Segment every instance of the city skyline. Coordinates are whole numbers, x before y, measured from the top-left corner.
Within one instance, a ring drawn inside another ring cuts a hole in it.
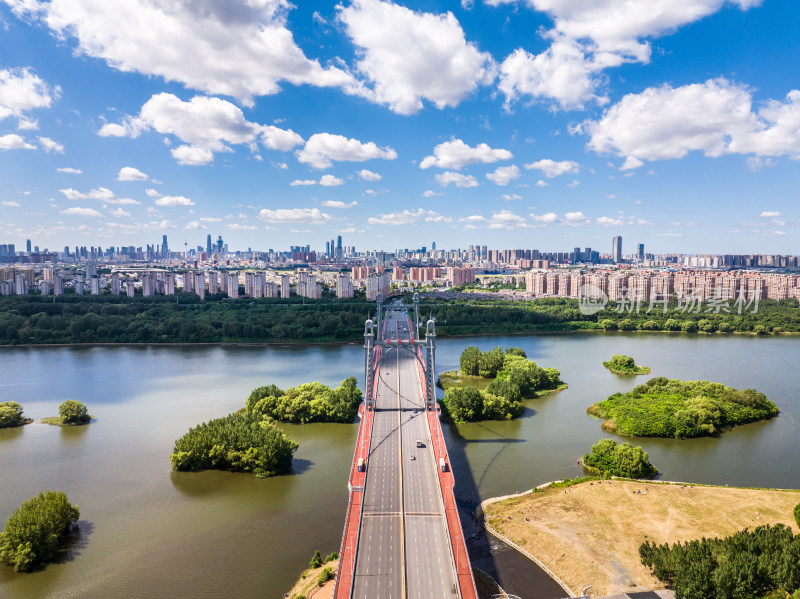
[[[797,254],[798,229],[800,87],[788,65],[800,63],[800,49],[794,41],[800,6],[774,0],[688,0],[644,3],[636,13],[623,0],[603,0],[597,9],[575,9],[567,2],[536,0],[478,0],[459,3],[363,0],[323,6],[293,6],[281,1],[209,3],[204,13],[184,5],[171,12],[148,0],[131,0],[90,11],[84,3],[0,1],[0,161],[5,185],[0,193],[0,242],[60,250],[66,245],[143,246],[169,236],[172,249],[203,247],[221,235],[234,249],[309,246],[318,251],[340,235],[359,249],[417,248],[436,240],[441,248],[467,247],[471,238],[493,247],[566,251],[586,245],[607,254],[612,236],[623,236],[623,255],[635,254],[638,242],[650,253]],[[135,25],[142,21],[158,24],[153,32]],[[152,33],[166,52],[151,46]]]

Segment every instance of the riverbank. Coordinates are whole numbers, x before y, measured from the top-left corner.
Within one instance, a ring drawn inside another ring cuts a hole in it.
[[[334,579],[333,577],[329,579],[321,587],[319,584],[320,575],[326,568],[331,570],[335,574],[337,570],[339,562],[338,558],[317,568],[305,570],[286,595],[283,595],[290,599],[298,599],[302,598],[309,599],[331,599],[333,595]]]
[[[592,597],[624,592],[634,592],[665,588],[641,563],[638,552],[639,545],[647,540],[660,544],[710,537],[728,536],[741,529],[781,523],[799,530],[791,512],[800,500],[800,491],[700,486],[678,483],[612,480],[582,482],[567,488],[542,487],[512,497],[489,499],[481,504],[487,525],[536,557],[571,589],[577,591],[590,584]]]

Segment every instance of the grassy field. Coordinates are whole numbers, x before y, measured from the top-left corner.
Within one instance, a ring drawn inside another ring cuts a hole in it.
[[[586,482],[566,488],[551,489],[501,501],[485,507],[486,520],[491,526],[541,560],[576,592],[589,583],[594,596],[664,588],[641,563],[638,554],[639,545],[648,539],[657,543],[672,543],[705,537],[727,536],[739,530],[766,524],[784,523],[799,531],[791,512],[800,501],[800,492],[698,486],[613,480]]]

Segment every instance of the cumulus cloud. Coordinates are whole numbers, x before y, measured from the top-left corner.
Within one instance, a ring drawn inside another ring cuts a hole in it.
[[[11,69],[0,68],[0,120],[10,117],[17,117],[20,129],[36,129],[36,123],[25,116],[28,111],[41,108],[49,108],[54,100],[60,96],[60,90],[58,86],[52,87],[45,81],[32,72],[30,67]]]
[[[55,141],[48,137],[38,137],[39,144],[43,150],[48,153],[64,153],[64,146],[60,143]]]
[[[319,182],[321,186],[338,186],[344,184],[345,181],[342,179],[330,174],[327,174],[322,176]]]
[[[422,193],[422,196],[426,198],[430,198],[440,196],[444,194],[436,192],[432,190],[427,190]]]
[[[290,186],[309,186],[317,184],[317,180],[311,179],[297,179],[290,182]]]
[[[62,167],[60,168],[56,168],[57,172],[69,174],[82,174],[82,170],[70,167]]]
[[[550,186],[549,185],[549,184],[543,180],[538,180],[535,185],[538,187],[542,188]]]
[[[474,43],[468,42],[458,21],[452,13],[436,14],[415,11],[393,3],[376,0],[354,0],[348,7],[339,7],[339,18],[356,49],[358,71],[368,80],[371,99],[401,114],[417,113],[423,106],[423,99],[431,102],[438,108],[453,107],[480,86],[491,82],[495,75],[495,65],[491,55],[480,51]]]
[[[289,223],[294,224],[323,224],[332,220],[331,216],[322,212],[317,208],[296,208],[292,209],[262,209],[259,213],[259,218],[264,221],[270,223],[285,224]]]
[[[529,228],[530,226],[524,218],[508,210],[494,211],[489,218],[481,215],[474,215],[461,219],[460,222],[466,223],[466,228],[476,228],[483,227],[492,230],[510,230],[522,228]]]
[[[446,172],[438,174],[435,177],[438,183],[443,187],[452,184],[460,188],[470,188],[479,186],[477,179],[471,175],[465,175],[447,170]]]
[[[382,176],[378,173],[370,171],[366,169],[361,169],[363,170],[358,171],[358,176],[363,180],[372,182],[381,180]]]
[[[452,219],[444,216],[434,211],[419,208],[415,210],[410,210],[406,209],[402,211],[379,215],[368,219],[368,223],[372,225],[388,225],[392,226],[407,225],[414,225],[421,221],[435,223],[441,223],[452,222]]]
[[[140,170],[133,167],[126,166],[120,169],[117,177],[117,181],[146,181],[150,178],[148,175]]]
[[[337,66],[322,66],[318,61],[307,58],[295,42],[286,22],[291,5],[287,0],[228,0],[224,2],[164,2],[157,0],[127,0],[123,2],[98,2],[94,0],[53,0],[49,2],[34,0],[7,0],[15,14],[26,19],[37,19],[63,39],[75,39],[77,53],[105,60],[110,67],[123,71],[162,77],[166,81],[176,81],[186,86],[206,93],[233,96],[249,106],[253,97],[278,93],[281,80],[297,85],[306,84],[322,87],[340,87],[349,93],[361,93],[361,87],[349,73]]]
[[[521,200],[522,198],[523,197],[517,194],[503,194],[500,198],[506,201],[512,201]]]
[[[13,207],[21,207],[21,204],[18,202],[9,200],[5,200],[1,202],[4,206]]]
[[[719,78],[675,88],[666,85],[647,89],[640,93],[627,95],[606,111],[601,120],[584,122],[576,131],[589,133],[590,137],[588,147],[596,152],[628,157],[625,162],[634,161],[682,158],[691,151],[699,151],[710,157],[717,157],[729,154],[753,154],[761,156],[787,155],[800,160],[800,90],[791,90],[783,101],[770,100],[754,110],[751,90],[747,87]]]
[[[570,225],[575,225],[588,224],[588,218],[582,213],[584,212],[577,211],[573,212],[567,212],[564,217],[565,224]]]
[[[17,134],[7,134],[3,136],[0,136],[0,150],[25,149],[36,149],[35,146],[27,142],[24,138]]]
[[[777,211],[762,211],[760,215],[761,218],[764,218],[777,217],[781,216],[781,213]]]
[[[115,209],[108,209],[109,215],[115,218],[130,217],[131,213],[121,208]]]
[[[246,144],[252,149],[257,140],[268,149],[287,151],[303,143],[303,138],[294,131],[248,121],[239,107],[223,99],[201,96],[196,96],[187,102],[170,93],[161,93],[152,96],[142,107],[138,116],[124,118],[118,123],[107,123],[100,128],[98,135],[108,137],[137,137],[146,131],[153,130],[160,134],[174,136],[186,144],[170,151],[180,164],[193,165],[203,165],[213,162],[213,152],[228,152],[232,150],[229,144],[238,145]]]
[[[236,223],[226,225],[226,228],[230,230],[243,231],[254,231],[259,228],[255,226]]]
[[[524,165],[526,169],[530,170],[535,169],[540,171],[548,178],[552,178],[569,173],[577,173],[579,170],[579,163],[572,161],[554,161],[551,159],[542,159],[538,161]]]
[[[621,166],[619,170],[623,171],[637,169],[644,165],[643,161],[637,158],[629,155]]]
[[[154,203],[159,206],[166,207],[177,207],[194,206],[195,204],[192,200],[183,196],[163,196],[155,199]]]
[[[539,215],[532,213],[530,214],[530,218],[535,222],[539,223],[548,224],[556,223],[558,220],[557,214],[552,212]]]
[[[101,187],[100,188],[92,189],[87,193],[80,192],[72,188],[62,189],[58,190],[68,199],[73,200],[86,200],[84,199],[98,200],[109,204],[128,205],[134,205],[140,202],[130,198],[118,198],[114,192],[107,188]]]
[[[349,139],[341,135],[326,133],[318,133],[311,136],[303,148],[297,151],[297,157],[300,162],[318,169],[329,168],[336,161],[361,162],[376,158],[392,160],[397,158],[397,153],[390,147],[381,148],[373,142],[364,143],[354,138]]]
[[[359,202],[355,201],[352,201],[348,203],[341,201],[328,200],[330,201],[323,201],[321,204],[323,207],[345,209],[357,206]]]
[[[520,174],[519,168],[516,165],[512,165],[507,167],[498,167],[495,171],[486,174],[486,177],[497,185],[504,186],[510,182],[519,178]]]
[[[433,167],[459,170],[465,166],[477,163],[492,163],[513,158],[513,154],[505,149],[494,149],[482,142],[473,148],[460,139],[453,139],[435,146],[433,155],[425,157],[420,164],[420,168],[425,169]]]
[[[595,223],[601,226],[620,226],[624,224],[623,220],[604,216],[602,216],[595,219]]]
[[[95,218],[103,216],[98,210],[90,208],[75,207],[71,207],[61,211],[62,214],[77,216],[91,217]]]
[[[151,188],[146,188],[145,191],[146,195],[151,198],[156,198],[161,196],[162,194],[156,190]]]

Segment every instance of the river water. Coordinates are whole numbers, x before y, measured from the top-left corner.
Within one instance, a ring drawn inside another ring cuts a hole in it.
[[[0,401],[19,401],[30,418],[56,415],[58,404],[67,399],[83,400],[97,420],[85,428],[60,428],[36,424],[0,432],[0,524],[26,498],[46,489],[62,490],[81,508],[80,535],[60,561],[32,574],[18,574],[0,565],[0,598],[206,597],[281,598],[317,548],[326,553],[339,549],[347,497],[346,481],[356,433],[356,424],[285,425],[286,432],[299,443],[293,474],[260,480],[250,475],[220,472],[174,473],[168,459],[175,439],[195,424],[239,409],[253,387],[271,382],[286,387],[315,379],[334,386],[347,376],[362,377],[363,348],[349,345],[286,347],[189,347],[0,348]],[[739,427],[716,438],[688,440],[638,439],[666,479],[721,484],[792,488],[800,487],[800,395],[800,338],[611,334],[585,334],[440,339],[437,347],[437,370],[456,369],[463,347],[521,346],[539,365],[558,368],[570,389],[527,403],[523,419],[446,427],[459,499],[467,505],[492,496],[517,492],[553,479],[582,474],[576,460],[604,435],[599,422],[586,415],[587,406],[615,392],[628,390],[649,377],[618,377],[601,366],[614,353],[624,353],[653,368],[653,376],[717,381],[740,388],[755,387],[777,403],[783,413],[772,421]]]

